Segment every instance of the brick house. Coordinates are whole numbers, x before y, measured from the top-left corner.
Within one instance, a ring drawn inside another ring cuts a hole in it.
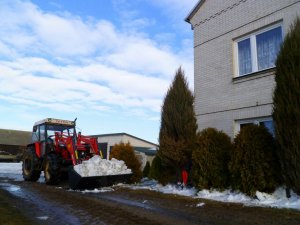
[[[228,0],[224,1],[216,0],[200,0],[192,10],[186,19],[194,32],[194,55],[195,109],[199,131],[210,126],[224,131],[233,138],[243,126],[252,123],[265,125],[272,134],[274,131],[272,117],[272,95],[275,84],[274,79],[275,70],[274,63],[284,37],[296,17],[300,15],[300,0]]]

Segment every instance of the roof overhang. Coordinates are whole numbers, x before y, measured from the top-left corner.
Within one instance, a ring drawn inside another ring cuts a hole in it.
[[[191,18],[192,18],[202,5],[205,1],[206,0],[199,0],[198,2],[190,12],[186,18],[185,19],[186,22],[190,23]]]
[[[71,126],[75,126],[75,121],[64,120],[60,119],[51,118],[48,118],[44,119],[35,123],[34,126],[40,125],[43,124],[53,124],[62,125]]]

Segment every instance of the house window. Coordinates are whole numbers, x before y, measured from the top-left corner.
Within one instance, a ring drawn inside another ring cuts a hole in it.
[[[282,29],[281,25],[276,25],[268,28],[254,33],[246,37],[239,39],[235,42],[235,49],[237,62],[236,75],[238,76],[242,76],[266,69],[271,68],[275,66],[275,61],[281,45],[282,41]]]
[[[269,132],[270,133],[271,133],[273,137],[275,136],[274,125],[272,118],[268,117],[269,118],[259,118],[243,120],[236,121],[236,134],[240,132],[240,130],[241,130],[246,127],[250,125],[250,124],[254,124],[259,125],[266,127]]]

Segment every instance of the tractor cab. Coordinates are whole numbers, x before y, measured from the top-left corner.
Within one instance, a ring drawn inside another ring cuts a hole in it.
[[[37,156],[42,157],[51,151],[55,151],[55,142],[58,142],[58,144],[61,148],[66,147],[62,141],[61,142],[62,137],[70,139],[76,138],[75,121],[62,120],[58,119],[49,118],[36,122],[33,127],[32,137],[31,144],[34,144],[37,150]],[[65,159],[69,157],[66,154]]]
[[[44,120],[36,122],[33,127],[32,139],[32,143],[38,142],[45,141],[49,138],[52,139],[54,138],[56,132],[57,132],[62,135],[68,136],[68,137],[72,136],[76,133],[75,128],[75,121],[60,120],[48,118]]]

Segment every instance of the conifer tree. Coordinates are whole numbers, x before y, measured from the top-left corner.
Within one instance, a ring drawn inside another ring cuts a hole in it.
[[[168,90],[163,103],[161,115],[161,123],[159,137],[159,149],[158,154],[161,159],[163,168],[166,168],[166,171],[175,171],[179,174],[180,169],[186,164],[191,161],[192,151],[195,144],[197,125],[193,105],[194,101],[194,97],[188,86],[183,70],[179,68],[169,89]]]
[[[282,175],[286,185],[295,191],[300,194],[300,20],[298,17],[291,28],[290,32],[287,34],[283,43],[276,61],[276,71],[275,78],[276,86],[274,91],[273,100],[274,104],[273,109],[273,117],[275,124],[275,133],[277,144],[277,152],[282,171]]]

